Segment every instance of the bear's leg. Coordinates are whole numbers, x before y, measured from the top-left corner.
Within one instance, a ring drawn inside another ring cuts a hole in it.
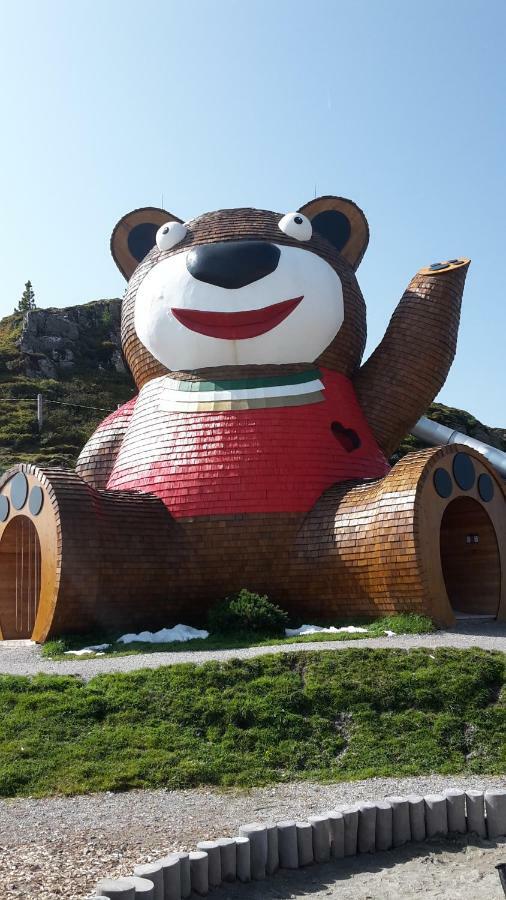
[[[95,629],[134,630],[145,626],[160,627],[180,611],[170,604],[170,582],[178,552],[178,541],[174,523],[163,504],[156,497],[132,492],[95,491],[74,472],[57,469],[41,469],[32,465],[20,465],[8,471],[0,480],[0,636],[5,639],[30,638],[39,641],[65,633],[89,632]]]
[[[325,493],[305,521],[297,537],[294,580],[312,583],[311,610],[321,617],[330,618],[410,612],[428,615],[440,624],[452,625],[458,615],[481,614],[506,618],[506,508],[504,483],[482,455],[464,446],[452,445],[410,454],[399,461],[384,479],[374,482],[337,485]]]

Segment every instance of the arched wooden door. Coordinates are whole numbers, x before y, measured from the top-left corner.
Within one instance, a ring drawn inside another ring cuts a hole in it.
[[[494,527],[487,513],[481,504],[469,497],[460,497],[450,503],[444,513],[441,523],[440,539],[441,561],[444,579],[449,600],[455,612],[467,614],[483,614],[497,616],[501,592],[501,565],[498,543]]]
[[[24,515],[15,517],[7,526],[0,542],[0,625],[4,639],[19,639],[31,637],[39,603],[41,579],[41,557],[39,537],[32,521]]]

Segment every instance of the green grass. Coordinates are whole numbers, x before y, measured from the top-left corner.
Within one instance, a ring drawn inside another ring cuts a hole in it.
[[[146,787],[186,788],[201,785],[246,787],[300,779],[339,780],[375,776],[412,775],[434,772],[500,774],[506,771],[506,700],[504,655],[480,650],[348,650],[333,652],[284,654],[198,666],[188,664],[100,676],[88,682],[64,676],[0,677],[0,795],[9,796],[68,794],[102,790],[118,791]]]
[[[69,659],[64,652],[109,642],[111,646],[103,655],[111,656],[161,652],[186,652],[192,650],[205,651],[242,648],[260,645],[265,646],[273,646],[288,643],[311,643],[330,640],[350,640],[384,636],[386,631],[392,631],[398,634],[416,634],[434,632],[434,625],[430,618],[420,615],[400,614],[375,619],[367,618],[355,618],[353,624],[368,628],[367,634],[359,633],[349,633],[333,634],[324,633],[295,637],[267,637],[263,635],[243,632],[224,635],[211,635],[206,639],[194,639],[187,642],[171,642],[156,644],[140,642],[126,645],[117,642],[118,633],[102,632],[85,635],[71,635],[55,640],[48,641],[43,645],[42,652],[44,656],[55,659]],[[314,624],[340,626],[350,624],[349,619],[331,622],[317,622]],[[93,658],[97,654],[91,653],[83,658]]]
[[[73,467],[81,449],[102,419],[119,405],[132,397],[133,391],[129,376],[108,372],[84,373],[56,381],[50,379],[38,380],[3,374],[0,368],[0,473],[18,462],[32,462],[43,466],[51,465]],[[36,416],[36,395],[41,391],[46,401],[44,412],[45,422],[43,430],[39,435]],[[33,402],[2,402],[2,398],[20,398],[33,398]],[[87,406],[99,407],[101,410],[86,409]]]

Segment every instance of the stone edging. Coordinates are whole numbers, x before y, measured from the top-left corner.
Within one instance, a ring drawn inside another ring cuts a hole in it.
[[[486,791],[450,789],[441,794],[396,796],[372,803],[364,802],[308,818],[307,822],[285,821],[269,824],[252,823],[240,826],[238,837],[199,842],[195,852],[171,854],[150,864],[135,866],[133,877],[101,880],[97,885],[96,894],[88,900],[137,900],[184,900],[192,895],[203,896],[222,883],[260,881],[274,876],[279,868],[294,869],[316,863],[400,847],[412,840],[418,842],[449,833],[473,833],[491,839],[506,835],[506,790],[490,789]]]

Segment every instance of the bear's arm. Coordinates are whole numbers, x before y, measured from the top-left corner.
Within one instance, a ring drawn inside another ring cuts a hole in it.
[[[111,473],[134,409],[137,397],[134,398],[109,415],[97,428],[82,450],[76,464],[76,471],[84,480],[97,490],[105,489]]]
[[[462,296],[469,260],[462,260],[438,271],[423,269],[412,279],[392,317],[382,341],[355,376],[354,383],[360,405],[381,448],[387,457],[396,449],[402,439],[426,411],[444,383],[455,354]]]

